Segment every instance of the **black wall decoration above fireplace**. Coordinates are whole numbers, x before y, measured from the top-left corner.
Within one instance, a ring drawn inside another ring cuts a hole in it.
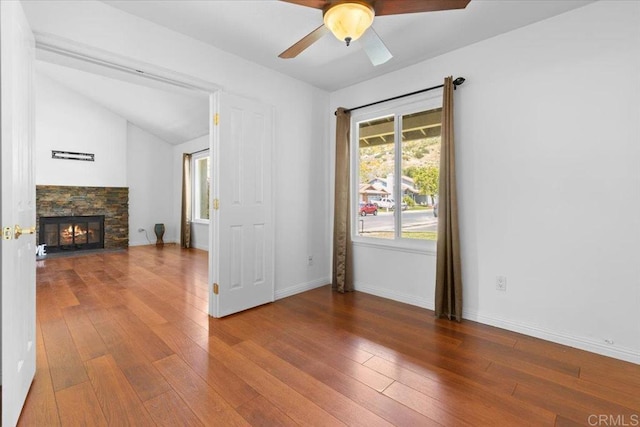
[[[65,251],[73,251],[104,248],[104,215],[97,216],[73,216],[51,217],[40,217],[40,223],[39,244],[47,244],[46,249],[47,253],[51,253]]]
[[[52,159],[66,159],[70,160],[91,161],[91,162],[95,161],[95,154],[91,153],[70,152],[66,151],[52,150]]]

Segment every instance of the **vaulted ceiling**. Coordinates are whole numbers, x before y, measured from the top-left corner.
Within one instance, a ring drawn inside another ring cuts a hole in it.
[[[465,9],[457,10],[376,17],[372,26],[394,56],[391,60],[377,67],[372,65],[357,40],[348,47],[329,33],[294,59],[278,59],[279,54],[322,23],[322,10],[275,0],[196,1],[192,0],[103,0],[106,4],[125,12],[155,23],[251,61],[328,91],[332,91],[402,68],[456,49],[565,12],[589,4],[591,0],[472,0]],[[188,95],[153,91],[150,87],[135,89],[130,83],[45,64],[39,69],[67,87],[84,94],[130,121],[173,144],[181,142],[206,132],[208,107],[206,99],[191,99]],[[38,7],[39,1],[27,2],[27,16]],[[382,138],[370,138],[371,143]]]
[[[169,143],[176,145],[209,133],[209,98],[204,94],[187,93],[167,85],[162,89],[142,84],[146,81],[141,78],[134,83],[42,61],[37,61],[37,72],[65,87],[91,100],[139,127]]]

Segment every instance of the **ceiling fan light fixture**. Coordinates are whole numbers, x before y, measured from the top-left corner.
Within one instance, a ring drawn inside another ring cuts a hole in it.
[[[366,3],[348,1],[348,2],[337,3],[325,10],[323,17],[325,26],[329,28],[336,38],[341,41],[345,41],[349,45],[351,41],[357,40],[371,25],[375,16],[374,9]]]

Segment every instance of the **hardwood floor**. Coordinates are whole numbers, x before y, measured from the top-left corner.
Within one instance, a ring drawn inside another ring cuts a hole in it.
[[[338,295],[323,287],[219,320],[207,317],[207,253],[168,246],[131,247],[127,252],[43,260],[37,274],[37,373],[19,423],[24,426],[76,425],[164,425],[168,426],[287,425],[508,426],[640,425],[640,366],[634,365],[468,321],[458,323],[433,319],[433,312],[361,293]]]

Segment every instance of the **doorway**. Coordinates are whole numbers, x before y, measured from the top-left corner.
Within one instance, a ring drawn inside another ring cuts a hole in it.
[[[209,315],[219,317],[247,309],[274,300],[274,258],[273,253],[274,231],[274,216],[272,176],[273,128],[274,116],[272,107],[220,90],[214,84],[162,69],[149,69],[148,65],[135,64],[130,60],[116,64],[93,57],[91,51],[84,52],[75,45],[71,48],[45,40],[39,40],[36,45],[42,53],[39,57],[48,64],[49,69],[57,67],[56,76],[71,74],[74,84],[83,79],[88,80],[86,75],[79,77],[78,73],[93,73],[101,83],[106,79],[119,79],[126,84],[139,83],[147,90],[167,90],[184,95],[184,91],[206,96],[206,126],[209,130],[206,135],[183,144],[173,153],[172,182],[159,188],[173,188],[173,205],[174,241],[178,241],[178,200],[181,196],[179,173],[182,167],[177,163],[183,152],[188,153],[208,148],[212,181],[209,197],[210,222],[208,229],[208,243],[205,249],[209,251]],[[139,167],[147,152],[129,152],[125,161],[135,165],[127,171],[133,176],[142,175],[148,182],[148,173],[154,173],[158,180],[168,176],[163,169]],[[145,224],[137,224],[130,219],[130,235],[145,231],[153,221],[148,220]],[[153,200],[162,199],[163,195],[159,190]],[[91,84],[92,92],[97,92],[98,83]],[[108,91],[110,95],[118,90],[112,86]],[[131,217],[135,217],[135,210],[130,206]],[[160,209],[150,209],[150,213],[157,214]],[[127,186],[131,181],[131,176],[127,176]],[[110,108],[123,108],[112,104]],[[65,71],[60,71],[59,67],[66,67]],[[138,194],[129,198],[134,201]]]

